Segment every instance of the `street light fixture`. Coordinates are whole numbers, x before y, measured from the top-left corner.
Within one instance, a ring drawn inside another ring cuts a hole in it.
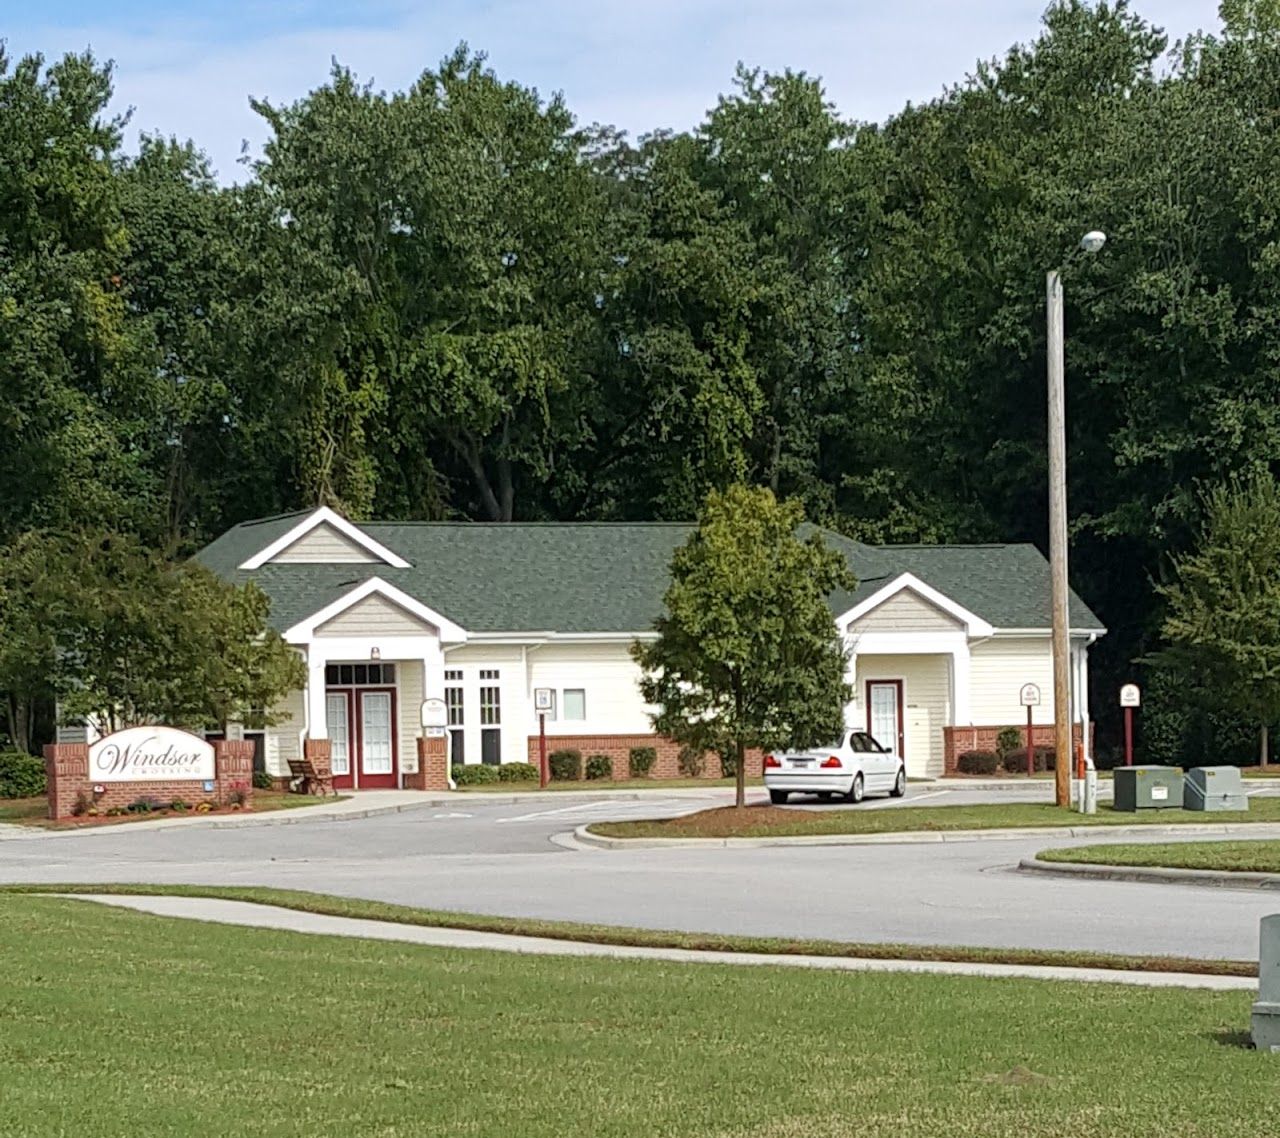
[[[1050,548],[1054,709],[1055,795],[1058,807],[1070,807],[1070,776],[1072,761],[1072,734],[1070,716],[1067,505],[1066,489],[1065,382],[1063,294],[1060,270],[1051,270],[1046,278],[1048,336],[1047,341],[1049,485],[1049,542]],[[1107,237],[1101,231],[1091,230],[1082,237],[1078,249],[1086,253],[1096,253],[1104,246]]]

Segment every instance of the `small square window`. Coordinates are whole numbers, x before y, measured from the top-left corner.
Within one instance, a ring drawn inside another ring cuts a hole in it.
[[[367,665],[354,665],[354,683],[358,685],[365,685],[369,682]]]
[[[499,671],[496,669],[482,669],[480,672],[480,680],[499,680]]]
[[[353,682],[353,670],[351,665],[340,665],[340,683],[343,685],[351,685]]]
[[[565,689],[563,693],[563,720],[586,720],[585,705],[585,689]]]
[[[381,681],[384,685],[394,685],[395,681],[395,665],[391,663],[384,663],[381,667],[382,676]]]
[[[444,677],[447,682],[461,682],[463,677],[461,669],[446,669]]]
[[[327,685],[336,685],[340,682],[339,677],[339,666],[330,664],[326,666],[325,673],[325,681]]]

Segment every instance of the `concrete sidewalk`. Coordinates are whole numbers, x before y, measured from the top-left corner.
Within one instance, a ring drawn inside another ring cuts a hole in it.
[[[835,971],[923,973],[994,978],[1015,978],[1219,990],[1257,990],[1256,978],[1042,966],[874,959],[776,954],[757,954],[597,944],[327,916],[271,906],[229,900],[180,897],[72,894],[60,896],[162,916],[318,935],[343,936],[456,949],[474,949],[529,954],[747,966],[800,967]]]

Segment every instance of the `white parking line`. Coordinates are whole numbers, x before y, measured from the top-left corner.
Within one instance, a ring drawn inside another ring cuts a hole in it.
[[[556,809],[534,812],[518,816],[495,819],[499,823],[527,821],[586,809],[596,809],[609,803],[595,800],[590,802],[580,803]]]

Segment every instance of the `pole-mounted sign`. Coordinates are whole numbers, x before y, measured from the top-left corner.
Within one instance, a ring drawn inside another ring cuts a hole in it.
[[[1020,690],[1020,702],[1027,710],[1026,739],[1027,773],[1031,777],[1034,773],[1033,722],[1033,709],[1040,704],[1041,694],[1038,685],[1031,683],[1025,683]]]
[[[1122,686],[1120,690],[1119,703],[1124,710],[1125,728],[1125,764],[1130,767],[1133,763],[1133,710],[1141,705],[1141,694],[1138,685],[1130,683]]]
[[[546,718],[547,714],[554,711],[554,690],[550,688],[534,688],[534,706],[538,716],[539,728],[539,782],[541,788],[545,788],[549,780],[545,727]]]

